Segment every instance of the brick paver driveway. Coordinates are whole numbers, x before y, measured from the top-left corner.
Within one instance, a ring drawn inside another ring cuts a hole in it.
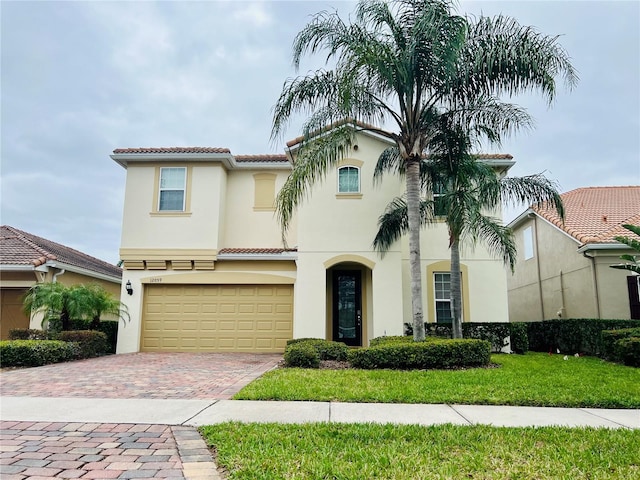
[[[135,353],[116,355],[39,367],[4,371],[0,372],[0,393],[4,396],[62,397],[110,398],[189,399],[228,399],[245,385],[277,365],[283,356],[274,354],[178,353]]]

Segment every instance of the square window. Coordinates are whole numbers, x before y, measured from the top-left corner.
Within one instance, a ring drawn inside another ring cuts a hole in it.
[[[185,207],[186,168],[182,167],[172,167],[170,168],[160,168],[160,183],[158,211],[184,211]]]

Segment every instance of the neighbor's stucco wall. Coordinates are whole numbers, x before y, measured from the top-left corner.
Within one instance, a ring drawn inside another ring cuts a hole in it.
[[[630,313],[625,271],[610,269],[610,265],[620,263],[618,256],[624,252],[620,250],[592,251],[586,255],[594,255],[595,259],[588,258],[577,251],[580,246],[578,242],[541,218],[535,217],[520,224],[514,229],[518,251],[518,259],[514,274],[508,275],[509,313],[511,321],[535,321],[557,318],[630,318]],[[528,226],[532,226],[534,234],[534,257],[528,260],[524,260],[523,231]]]

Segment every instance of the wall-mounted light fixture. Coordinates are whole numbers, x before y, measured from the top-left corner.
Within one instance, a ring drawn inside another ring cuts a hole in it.
[[[131,280],[128,280],[125,286],[126,290],[129,296],[133,294],[133,290],[132,285],[130,281]]]

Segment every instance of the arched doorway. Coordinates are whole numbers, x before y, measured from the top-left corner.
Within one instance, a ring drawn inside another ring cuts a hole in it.
[[[341,342],[351,346],[361,346],[367,344],[369,326],[371,315],[371,304],[370,293],[372,289],[372,279],[371,270],[374,264],[366,258],[336,258],[337,262],[325,263],[326,270],[327,300],[327,331],[329,339]]]

